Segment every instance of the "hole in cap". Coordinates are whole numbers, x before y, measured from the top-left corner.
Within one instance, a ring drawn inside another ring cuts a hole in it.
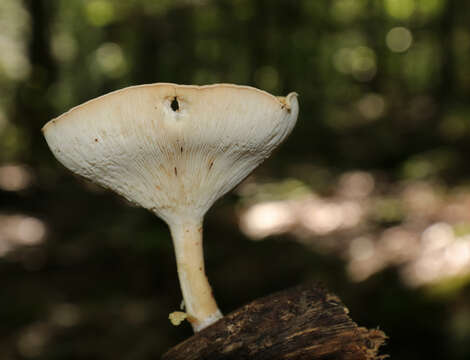
[[[179,105],[178,101],[176,97],[174,97],[173,100],[172,100],[170,105],[172,110],[174,111],[178,111],[179,109]]]

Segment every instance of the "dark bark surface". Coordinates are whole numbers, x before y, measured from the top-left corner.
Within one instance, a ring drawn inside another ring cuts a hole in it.
[[[166,360],[184,360],[247,359],[326,359],[330,360],[339,359],[350,360],[381,359],[386,356],[377,354],[386,337],[382,331],[374,329],[370,330],[356,325],[348,315],[348,310],[337,296],[318,285],[303,285],[258,299],[227,315],[219,321],[169,350],[161,359]]]

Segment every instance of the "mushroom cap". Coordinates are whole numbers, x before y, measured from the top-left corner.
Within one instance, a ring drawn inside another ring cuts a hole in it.
[[[252,87],[224,84],[196,86],[156,83],[125,88],[94,99],[76,107],[47,123],[43,128],[44,135],[50,148],[58,160],[71,171],[120,194],[130,201],[150,210],[168,222],[180,217],[203,216],[215,201],[235,186],[263,161],[287,136],[295,125],[298,113],[297,93],[290,93],[286,98],[276,97]]]

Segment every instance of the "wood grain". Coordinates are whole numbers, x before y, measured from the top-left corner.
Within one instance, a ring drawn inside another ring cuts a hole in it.
[[[256,300],[229,314],[214,324],[174,347],[162,356],[162,360],[202,360],[255,359],[264,360],[287,359],[358,360],[383,359],[387,355],[378,355],[378,350],[386,338],[385,334],[377,329],[370,330],[356,325],[348,315],[348,310],[337,296],[318,285],[304,285],[276,293]]]

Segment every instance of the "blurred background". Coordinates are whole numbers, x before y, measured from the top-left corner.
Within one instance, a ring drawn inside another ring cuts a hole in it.
[[[166,225],[150,213],[72,175],[54,159],[39,130],[50,119],[91,98],[130,85],[157,82],[196,84],[228,82],[255,86],[280,96],[296,90],[300,95],[301,110],[297,127],[282,148],[234,191],[219,201],[206,217],[205,242],[207,272],[222,311],[228,312],[258,297],[307,281],[321,281],[342,298],[358,325],[382,328],[390,338],[384,351],[397,359],[470,359],[470,107],[470,2],[451,0],[121,0],[1,0],[0,7],[0,359],[157,359],[165,350],[192,335],[188,323],[173,328],[167,314],[179,309],[181,298],[170,236]]]

